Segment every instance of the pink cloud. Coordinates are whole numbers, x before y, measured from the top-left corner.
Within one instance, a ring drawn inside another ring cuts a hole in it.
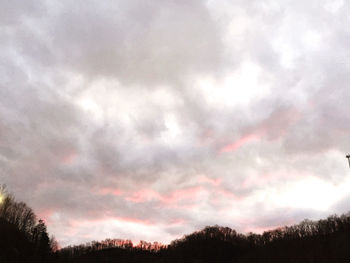
[[[259,136],[256,134],[249,134],[240,138],[236,141],[230,144],[225,145],[225,146],[220,149],[220,153],[223,153],[235,151],[237,150],[244,145],[252,141],[259,139]]]
[[[203,188],[199,186],[197,187],[192,187],[173,191],[168,194],[162,194],[151,189],[143,189],[133,193],[132,195],[125,198],[127,200],[136,203],[142,203],[150,201],[158,201],[162,203],[164,205],[168,205],[175,204],[181,201],[186,200],[194,200],[197,196],[203,189]]]
[[[206,176],[202,176],[199,178],[199,182],[201,183],[205,183],[210,184],[214,186],[218,186],[222,183],[222,179],[220,178],[215,178],[217,179],[210,178]]]
[[[301,115],[299,111],[294,108],[288,108],[286,109],[280,109],[273,112],[265,119],[258,124],[253,126],[249,128],[249,133],[244,135],[237,140],[232,143],[223,146],[219,151],[220,153],[224,153],[236,151],[244,145],[251,142],[255,140],[261,139],[262,137],[270,139],[277,139],[287,134],[289,128],[301,119]]]
[[[62,158],[62,163],[68,165],[73,163],[77,157],[77,153],[73,151],[72,152],[65,154]]]
[[[155,225],[148,220],[144,220],[130,217],[113,217],[112,219],[120,222],[131,223],[145,225],[149,226],[153,225]]]
[[[137,203],[143,203],[154,200],[158,200],[161,199],[161,195],[157,192],[151,189],[143,189],[133,193],[131,196],[127,196],[125,199],[132,202]]]
[[[168,195],[163,196],[162,200],[163,202],[168,204],[175,203],[181,200],[187,199],[188,200],[192,200],[197,197],[197,196],[203,189],[203,188],[199,186],[197,187],[192,187],[184,189],[177,190],[172,192]]]
[[[122,195],[122,191],[120,189],[116,188],[105,187],[103,188],[98,190],[98,194],[103,195],[111,195],[118,196]]]
[[[45,222],[49,222],[51,217],[55,211],[52,209],[44,209],[46,210],[42,210],[38,212],[38,217],[39,219],[43,219]]]
[[[220,195],[224,196],[224,197],[233,199],[238,200],[243,200],[244,198],[245,197],[235,195],[235,194],[230,191],[223,189],[218,189],[216,192]]]
[[[288,129],[301,119],[301,114],[297,109],[290,107],[292,108],[278,109],[271,113],[269,117],[264,120],[259,124],[255,128],[255,132],[261,134],[265,135],[269,140],[277,139],[284,136],[288,133]]]
[[[175,219],[170,222],[171,227],[172,226],[183,225],[185,222],[185,220],[180,218],[176,219]]]

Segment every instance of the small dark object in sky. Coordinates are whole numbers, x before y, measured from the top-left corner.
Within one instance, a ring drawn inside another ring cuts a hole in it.
[[[349,168],[350,166],[350,155],[346,155],[346,159],[347,157],[349,164]]]

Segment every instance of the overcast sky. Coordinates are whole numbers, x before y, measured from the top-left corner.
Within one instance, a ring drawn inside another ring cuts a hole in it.
[[[350,172],[345,156],[350,150],[350,3],[342,0],[226,0],[131,0],[125,1],[69,0],[0,0],[0,183],[5,183],[18,200],[25,201],[47,223],[50,234],[54,234],[62,246],[107,238],[117,238],[168,242],[206,226],[216,224],[230,227],[244,233],[251,231],[258,232],[275,227],[297,223],[305,218],[319,219],[334,213],[341,214],[350,211]]]

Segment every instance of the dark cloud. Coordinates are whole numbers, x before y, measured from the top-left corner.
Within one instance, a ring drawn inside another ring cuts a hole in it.
[[[97,4],[93,1],[87,1],[63,2],[59,1],[51,6],[56,9],[54,16],[47,18],[46,32],[50,37],[53,48],[61,65],[88,78],[95,77],[102,77],[115,78],[124,83],[151,87],[160,83],[167,83],[182,82],[186,75],[201,72],[210,72],[219,66],[222,54],[221,49],[220,29],[215,24],[203,2],[199,1],[186,2],[182,1],[168,1],[164,2],[154,1],[143,2],[139,1],[117,2],[106,2]]]
[[[17,24],[22,22],[24,19],[34,17],[40,15],[45,11],[45,7],[41,1],[26,1],[24,4],[20,1],[15,0],[10,2],[5,0],[6,1],[1,1],[2,7],[0,13],[0,22],[2,26],[3,27],[17,25]]]

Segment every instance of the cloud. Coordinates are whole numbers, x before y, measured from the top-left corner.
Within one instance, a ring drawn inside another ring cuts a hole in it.
[[[94,1],[76,1],[72,3],[68,1],[50,3],[50,10],[54,15],[46,17],[44,29],[51,39],[51,43],[59,65],[78,74],[84,74],[87,78],[98,77],[115,79],[127,85],[134,85],[151,87],[158,84],[171,83],[181,83],[187,74],[191,74],[199,72],[210,72],[220,65],[221,57],[221,46],[220,31],[203,2],[197,1],[186,2],[182,1],[149,1],[145,3],[141,1],[130,1],[126,4],[122,0],[115,3],[108,2],[98,3]]]
[[[260,230],[275,226],[295,223],[306,217],[313,219],[346,209],[344,203],[347,197],[347,163],[344,157],[350,146],[348,135],[350,121],[348,117],[350,92],[347,86],[349,78],[349,29],[347,16],[350,6],[343,1],[252,1],[135,1],[29,1],[25,3],[2,1],[0,22],[0,178],[18,198],[28,203],[39,215],[47,220],[49,230],[65,245],[109,237],[168,241],[207,225],[218,224],[234,227],[239,231]],[[326,205],[318,200],[324,192],[331,196]]]

